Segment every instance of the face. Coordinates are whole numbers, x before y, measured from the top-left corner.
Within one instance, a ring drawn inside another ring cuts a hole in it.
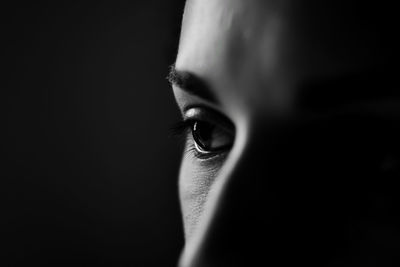
[[[302,6],[297,1],[225,0],[192,0],[187,2],[184,15],[178,56],[170,78],[183,121],[177,128],[187,138],[179,178],[180,198],[183,216],[186,243],[180,266],[251,266],[256,263],[278,266],[303,261],[312,266],[347,266],[353,263],[382,263],[381,259],[393,259],[392,251],[400,238],[396,218],[392,209],[396,202],[389,186],[376,186],[376,174],[391,178],[397,157],[392,135],[397,129],[398,102],[391,97],[397,91],[387,77],[385,52],[376,41],[377,37],[372,30],[365,30],[364,22],[354,18],[351,12],[344,12],[341,4],[336,1],[302,1]]]

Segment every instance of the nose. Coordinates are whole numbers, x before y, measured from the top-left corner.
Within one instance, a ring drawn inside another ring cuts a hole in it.
[[[370,136],[359,135],[367,130],[353,120],[340,120],[306,123],[298,121],[290,124],[256,129],[246,137],[246,144],[240,156],[228,171],[220,173],[226,177],[218,177],[226,182],[215,192],[218,196],[213,199],[213,211],[209,214],[208,221],[198,234],[190,252],[184,253],[181,260],[181,267],[248,266],[293,266],[302,262],[310,266],[323,266],[339,257],[346,257],[346,253],[348,241],[355,233],[357,218],[361,218],[370,198],[369,194],[380,190],[372,180],[376,175],[373,168],[367,170],[365,166],[375,166],[370,154],[379,155],[377,148],[370,144]]]
[[[180,262],[180,267],[202,267],[225,266],[250,266],[250,262],[262,255],[257,255],[258,244],[264,241],[266,222],[272,223],[274,213],[276,215],[278,205],[277,200],[273,193],[268,189],[267,170],[261,166],[267,167],[262,147],[266,146],[268,139],[257,138],[246,136],[244,142],[245,144],[239,152],[237,157],[227,162],[218,178],[218,182],[213,189],[213,194],[210,198],[203,223],[194,237],[186,247]],[[263,208],[259,209],[262,204]]]

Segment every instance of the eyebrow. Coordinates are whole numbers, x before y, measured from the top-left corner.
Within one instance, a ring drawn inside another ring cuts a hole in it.
[[[215,95],[212,91],[211,88],[205,80],[188,71],[180,71],[176,69],[174,64],[171,65],[167,79],[171,84],[176,86],[188,93],[192,95],[196,96],[213,103],[218,103],[217,99]]]

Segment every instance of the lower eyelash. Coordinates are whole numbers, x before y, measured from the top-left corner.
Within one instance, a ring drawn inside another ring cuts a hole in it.
[[[181,137],[187,135],[192,126],[194,122],[190,120],[183,120],[185,121],[180,121],[176,123],[170,127],[170,131],[173,137],[174,136]]]
[[[202,160],[206,160],[214,158],[218,156],[221,156],[221,153],[212,153],[214,152],[204,153],[200,152],[196,147],[195,142],[193,139],[191,130],[193,126],[193,124],[197,121],[193,120],[185,120],[177,123],[170,128],[173,137],[174,136],[179,137],[183,137],[183,142],[187,143],[186,144],[184,153],[186,154],[184,155],[192,155],[194,158]]]
[[[200,152],[196,147],[195,142],[192,138],[188,136],[188,137],[185,150],[185,155],[191,155],[197,159],[203,160],[207,160],[216,158],[225,154],[223,153],[212,153],[214,152],[204,153]]]
[[[195,158],[202,159],[207,159],[209,156],[209,154],[202,153],[198,151],[194,143],[194,140],[188,140],[187,143],[185,150],[185,154],[189,155],[193,155]],[[188,137],[189,139],[189,136]]]

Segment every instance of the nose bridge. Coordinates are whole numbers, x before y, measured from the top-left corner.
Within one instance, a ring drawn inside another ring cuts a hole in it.
[[[181,259],[181,267],[236,266],[245,266],[251,262],[252,254],[257,253],[257,236],[263,231],[262,227],[266,224],[265,213],[274,213],[276,198],[275,200],[273,194],[266,193],[267,183],[266,157],[262,149],[268,146],[269,139],[263,134],[246,133],[241,138],[239,149],[232,151],[234,155],[228,159],[218,178],[210,198],[203,221],[196,235],[187,246],[186,250]],[[259,209],[261,203],[263,208]]]

